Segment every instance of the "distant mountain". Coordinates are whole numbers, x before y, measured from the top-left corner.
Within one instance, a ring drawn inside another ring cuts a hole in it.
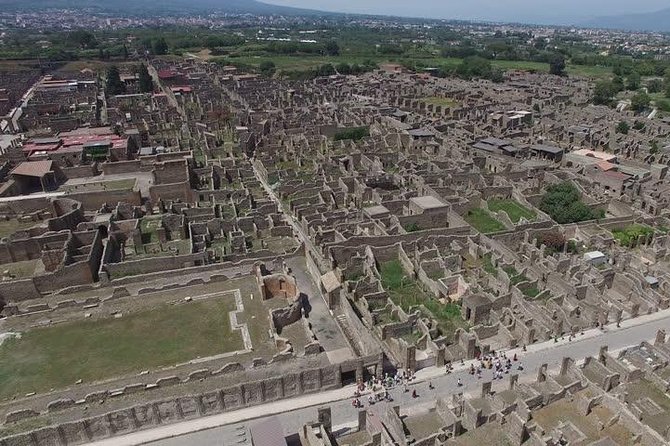
[[[599,17],[582,24],[584,26],[589,27],[626,30],[635,31],[651,31],[670,32],[670,7],[656,12],[648,13],[630,14],[614,16]]]
[[[147,15],[182,14],[195,13],[207,13],[215,11],[240,14],[273,15],[332,15],[332,13],[267,4],[254,0],[120,0],[111,1],[91,0],[0,0],[0,10],[8,12],[42,11],[52,9],[83,9],[103,13],[114,14]]]

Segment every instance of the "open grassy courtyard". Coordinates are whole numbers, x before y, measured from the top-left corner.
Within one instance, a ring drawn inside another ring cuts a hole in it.
[[[68,193],[89,192],[96,192],[108,190],[131,190],[135,186],[136,180],[134,179],[124,179],[120,180],[115,180],[95,182],[68,184],[63,185],[57,190]]]
[[[406,275],[399,260],[394,260],[380,264],[380,271],[382,284],[389,294],[392,301],[407,313],[413,312],[415,308],[419,307],[424,315],[435,319],[441,332],[447,337],[451,337],[457,328],[468,328],[467,322],[462,319],[459,305],[452,303],[445,304],[424,292],[414,280]]]
[[[444,108],[454,108],[460,105],[460,104],[457,100],[447,97],[429,96],[431,97],[426,97],[421,100],[427,104],[430,104],[443,107]]]
[[[488,202],[488,207],[490,211],[497,212],[501,210],[505,211],[513,223],[517,223],[522,217],[529,221],[533,220],[537,215],[533,210],[529,209],[513,199],[490,199]]]
[[[469,224],[482,233],[492,233],[502,231],[506,229],[503,224],[491,216],[491,214],[485,210],[480,208],[476,208],[467,212],[464,218]]]
[[[0,347],[0,399],[32,392],[41,392],[72,385],[80,379],[88,383],[117,376],[185,362],[198,357],[204,357],[244,349],[241,334],[237,331],[231,331],[229,313],[235,306],[233,295],[228,293],[222,297],[175,305],[166,305],[117,318],[97,320],[84,320],[31,330],[22,334],[21,338],[6,340]]]

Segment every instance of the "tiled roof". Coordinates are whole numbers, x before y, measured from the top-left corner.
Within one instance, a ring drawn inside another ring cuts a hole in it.
[[[17,175],[38,177],[42,177],[51,171],[53,162],[50,160],[44,160],[42,161],[33,161],[23,162],[12,171],[11,174]]]

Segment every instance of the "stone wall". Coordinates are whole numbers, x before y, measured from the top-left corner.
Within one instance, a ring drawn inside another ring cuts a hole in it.
[[[155,164],[153,172],[154,184],[158,185],[163,184],[170,184],[188,182],[189,179],[187,162],[182,158],[181,160],[177,160],[167,161]]]
[[[53,201],[52,204],[56,217],[50,219],[46,222],[50,231],[72,230],[76,229],[77,225],[86,220],[83,212],[81,203],[75,200],[66,198],[60,198]]]
[[[99,174],[96,164],[91,164],[89,165],[83,165],[72,167],[61,167],[61,170],[65,176],[69,179],[86,178],[96,176]]]
[[[172,399],[155,401],[77,421],[39,429],[26,433],[0,439],[0,446],[42,446],[82,444],[157,426],[243,408],[285,398],[295,397],[304,394],[335,389],[341,386],[341,374],[339,366],[328,366],[318,369],[309,369],[263,380],[241,384],[236,386],[195,395],[184,396]],[[73,400],[53,401],[49,406],[53,410],[61,410],[72,407],[76,404]],[[143,387],[137,391],[144,391]],[[125,392],[129,389],[119,390]]]
[[[104,163],[101,165],[103,173],[106,175],[124,174],[129,173],[139,172],[141,167],[141,162],[138,160],[134,160],[132,161],[123,161],[107,163]]]
[[[159,200],[168,201],[172,201],[193,202],[193,192],[188,181],[182,183],[166,184],[154,185],[149,188],[150,197],[153,202],[158,202]]]
[[[126,261],[119,263],[108,263],[103,265],[102,270],[107,272],[110,278],[118,277],[131,276],[157,272],[181,269],[192,266],[205,265],[207,253],[202,252],[200,253],[172,256],[154,257],[131,261]]]
[[[62,246],[66,243],[69,237],[69,233],[64,231],[63,232],[53,233],[38,237],[29,238],[9,241],[0,243],[0,264],[11,263],[20,261],[31,260],[40,258],[44,247],[49,246],[58,245]]]
[[[85,211],[97,211],[105,204],[112,208],[116,207],[121,202],[127,203],[135,206],[139,206],[142,204],[140,192],[131,190],[103,190],[105,191],[85,192],[70,194],[67,196],[70,198],[81,202],[82,206]]]

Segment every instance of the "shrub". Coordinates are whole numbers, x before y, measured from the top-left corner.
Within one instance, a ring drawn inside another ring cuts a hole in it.
[[[653,229],[647,226],[638,224],[633,224],[621,230],[613,230],[612,233],[614,237],[620,244],[624,246],[631,247],[635,244],[640,236],[644,236],[645,237],[654,232]]]
[[[356,141],[369,136],[369,127],[356,127],[353,128],[342,130],[335,133],[334,138],[335,141],[346,140],[352,140]]]
[[[604,211],[592,209],[582,202],[580,194],[577,188],[571,182],[567,181],[562,183],[549,186],[541,201],[539,208],[544,212],[551,216],[554,220],[560,224],[572,223],[601,218],[604,216]]]
[[[558,252],[562,252],[566,240],[564,235],[557,231],[553,231],[544,233],[537,237],[537,241],[538,247],[544,244],[548,253]]]

